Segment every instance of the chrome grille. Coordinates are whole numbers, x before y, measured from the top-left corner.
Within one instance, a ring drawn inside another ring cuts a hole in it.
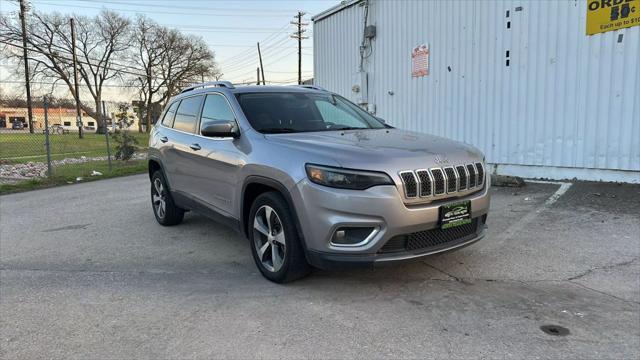
[[[400,173],[402,180],[404,185],[405,195],[408,198],[415,198],[417,195],[417,181],[413,172],[412,171],[409,171]]]
[[[406,198],[444,197],[442,195],[455,194],[459,192],[469,192],[482,187],[484,183],[485,171],[483,164],[479,163],[462,164],[440,168],[409,170],[400,172],[399,175],[404,187],[404,194]]]
[[[484,175],[484,171],[483,167],[481,163],[476,163],[475,166],[476,166],[477,174],[477,186],[481,186],[483,183]]]
[[[439,168],[435,168],[430,170],[434,180],[434,195],[441,195],[445,193],[445,178],[442,169]]]
[[[429,174],[428,170],[417,170],[416,173],[418,177],[418,179],[420,183],[420,196],[423,197],[430,196],[432,193],[432,182],[430,174]]]
[[[466,190],[468,185],[467,183],[468,177],[466,171],[465,166],[461,165],[457,165],[456,168],[457,175],[459,179],[459,191]]]
[[[453,167],[445,167],[444,170],[447,180],[447,193],[453,193],[457,191],[457,178],[456,173]]]
[[[466,165],[469,175],[469,188],[472,188],[476,186],[476,173],[475,166],[472,164],[468,164]]]

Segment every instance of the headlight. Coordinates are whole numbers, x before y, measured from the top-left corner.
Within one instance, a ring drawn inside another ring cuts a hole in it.
[[[305,166],[308,177],[314,183],[330,187],[347,189],[364,190],[374,186],[383,185],[394,185],[392,179],[386,174],[381,172],[377,172],[354,170],[315,165],[313,164],[306,164]]]

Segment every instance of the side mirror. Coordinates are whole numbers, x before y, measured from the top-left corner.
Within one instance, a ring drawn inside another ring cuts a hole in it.
[[[228,137],[239,138],[240,134],[235,121],[228,121],[224,120],[222,121],[211,121],[204,123],[201,129],[201,135],[208,137]]]

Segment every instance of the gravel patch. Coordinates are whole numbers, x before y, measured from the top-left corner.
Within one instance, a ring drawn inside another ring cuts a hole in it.
[[[26,162],[28,163],[10,164],[0,164],[0,184],[8,184],[38,178],[46,177],[47,169],[47,162]],[[106,156],[96,157],[90,157],[82,156],[78,158],[67,158],[59,160],[52,160],[52,166],[54,167],[71,164],[78,164],[96,161],[103,161],[108,160]],[[141,160],[146,158],[147,154],[145,153],[135,153],[131,160]]]

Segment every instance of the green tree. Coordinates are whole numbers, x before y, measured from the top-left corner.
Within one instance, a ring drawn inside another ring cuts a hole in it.
[[[133,124],[135,116],[129,113],[127,104],[120,104],[118,108],[118,112],[114,114],[115,120],[117,125],[117,129],[114,133],[113,138],[116,144],[114,157],[119,160],[128,161],[133,157],[138,144],[137,139],[131,135],[128,129]]]

